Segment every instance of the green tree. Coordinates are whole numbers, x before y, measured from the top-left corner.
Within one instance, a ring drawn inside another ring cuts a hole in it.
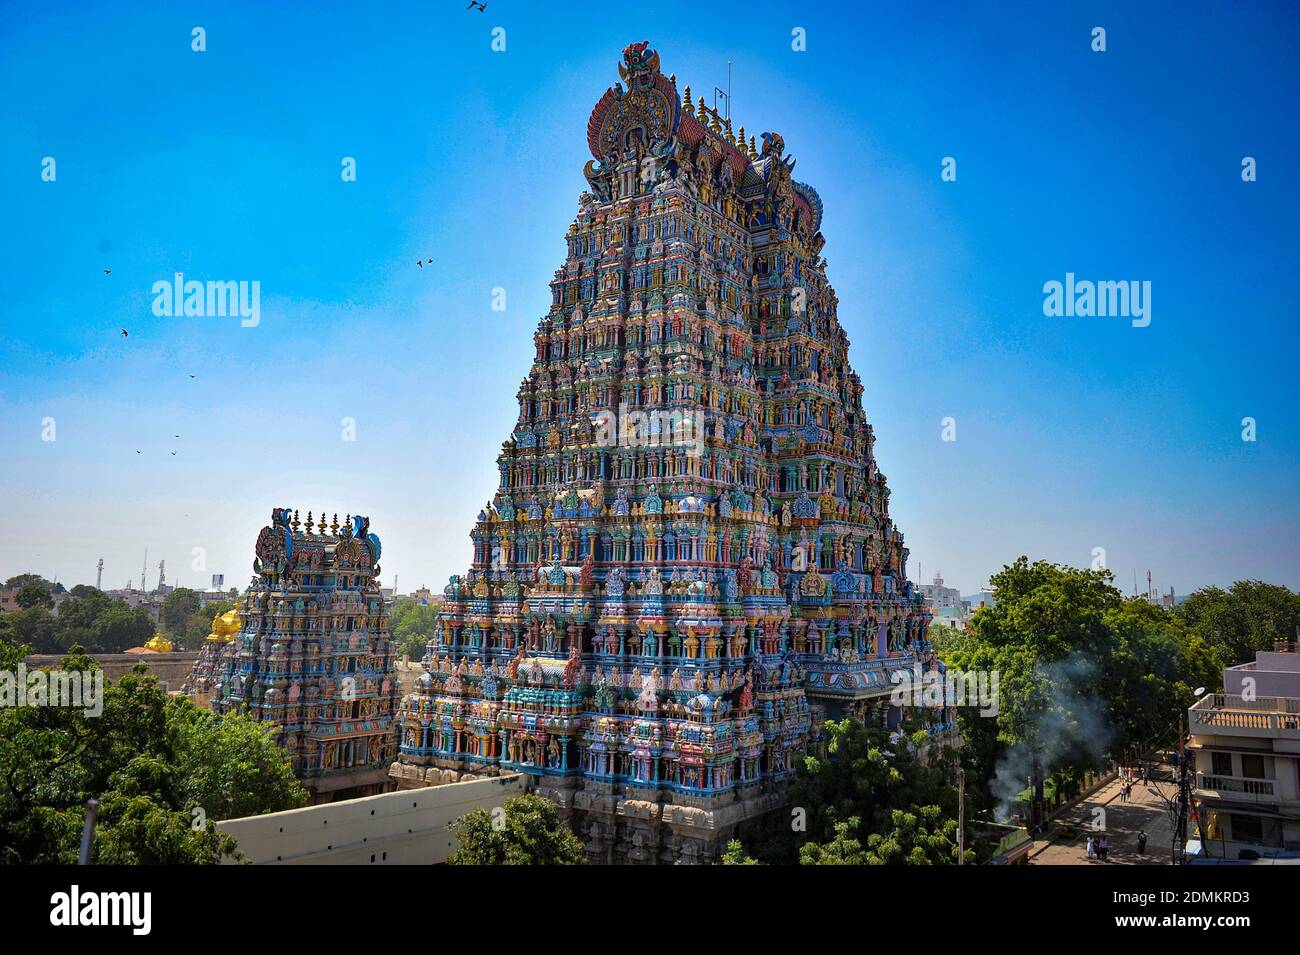
[[[1008,804],[1030,779],[1035,799],[1043,800],[1047,776],[1054,774],[1070,789],[1085,772],[1136,749],[1144,749],[1170,738],[1180,712],[1192,703],[1194,686],[1218,686],[1219,659],[1206,642],[1188,631],[1172,613],[1142,600],[1124,600],[1108,571],[1075,568],[1039,561],[1032,564],[1022,556],[991,579],[999,596],[995,606],[978,609],[966,631],[947,640],[941,658],[957,670],[998,672],[1000,679],[998,712],[992,721],[964,709],[958,712],[964,743],[962,757],[975,805]]]
[[[142,645],[154,635],[155,627],[147,611],[143,607],[131,608],[120,602],[113,602],[96,617],[93,626],[93,641],[86,649],[101,653],[120,653],[128,649]]]
[[[24,573],[9,578],[4,585],[4,590],[20,590],[27,585],[36,585],[51,593],[56,589],[54,583],[37,574],[29,573]]]
[[[169,592],[164,598],[159,615],[159,628],[174,642],[186,639],[190,619],[200,608],[200,599],[198,593],[191,589],[178,587]]]
[[[94,651],[98,650],[98,632],[95,624],[99,617],[113,606],[113,601],[104,593],[93,588],[78,593],[75,587],[73,594],[60,605],[57,621],[57,652],[65,652],[73,646],[79,646]]]
[[[807,755],[796,767],[797,775],[788,792],[788,813],[777,813],[745,841],[758,860],[770,864],[792,864],[799,861],[801,849],[808,844],[828,844],[834,841],[841,825],[854,818],[865,835],[890,832],[894,809],[914,812],[927,805],[939,805],[947,815],[956,818],[957,794],[951,781],[956,755],[946,750],[933,750],[921,758],[921,749],[929,737],[916,719],[909,719],[897,731],[847,718],[825,724],[825,755]]]
[[[733,838],[728,842],[720,861],[724,865],[757,865],[758,861],[747,854],[741,841]]]
[[[559,820],[555,805],[549,799],[531,794],[510,796],[498,816],[501,822],[494,824],[493,814],[480,807],[453,822],[450,826],[460,842],[448,860],[449,864],[468,865],[574,865],[584,862],[582,845],[572,831]]]
[[[390,625],[398,654],[407,654],[411,660],[417,661],[423,658],[427,645],[434,635],[437,616],[440,610],[440,604],[423,605],[410,600],[401,600],[394,607],[390,617]]]
[[[891,810],[888,830],[867,835],[865,843],[858,839],[857,832],[861,826],[861,820],[855,816],[836,824],[834,839],[824,845],[813,843],[805,844],[800,851],[800,863],[806,865],[938,865],[955,864],[957,858],[956,821],[945,817],[939,806],[919,806],[915,811]],[[966,850],[966,862],[973,862],[975,854],[972,850]]]
[[[180,778],[178,792],[180,804],[200,808],[213,819],[225,819],[298,808],[306,803],[309,794],[298,783],[283,750],[275,744],[275,730],[245,716],[233,714],[222,716],[195,707],[183,698],[170,698],[167,720],[175,766]]]
[[[59,640],[57,617],[44,607],[36,606],[0,615],[0,625],[3,629],[5,639],[8,643],[27,646],[30,652],[46,654],[62,652],[64,648]]]
[[[54,604],[53,597],[49,589],[39,584],[29,582],[20,588],[15,598],[15,602],[21,607],[25,609],[34,607],[53,608]]]
[[[0,710],[0,863],[75,863],[86,800],[100,799],[95,861],[162,864],[216,862],[234,846],[214,829],[216,819],[302,806],[307,796],[290,772],[289,759],[258,726],[236,717],[221,717],[198,710],[184,698],[168,698],[141,666],[114,685],[104,687],[101,713],[94,717],[78,706],[21,706]],[[0,647],[0,669],[13,669],[30,648],[5,644]],[[65,658],[61,668],[91,674],[97,669],[91,657],[75,655]]]
[[[1300,640],[1300,596],[1285,587],[1256,580],[1236,581],[1227,591],[1217,587],[1202,588],[1190,595],[1175,611],[1184,624],[1207,644],[1217,650],[1228,666],[1252,661],[1257,651],[1272,649],[1275,640]]]

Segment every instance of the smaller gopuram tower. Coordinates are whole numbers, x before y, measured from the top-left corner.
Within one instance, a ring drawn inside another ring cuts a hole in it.
[[[233,658],[233,645],[240,626],[238,611],[232,610],[222,614],[214,615],[211,632],[206,638],[195,664],[182,686],[182,692],[198,706],[210,708],[213,690],[221,682],[222,674],[229,671]]]
[[[383,792],[397,742],[394,720],[398,691],[388,613],[377,582],[381,545],[365,517],[313,521],[310,511],[303,526],[296,511],[276,509],[256,540],[253,583],[238,609],[241,626],[233,642],[214,665],[212,708],[219,712],[242,712],[279,727],[278,741],[291,755],[296,775],[318,803]]]

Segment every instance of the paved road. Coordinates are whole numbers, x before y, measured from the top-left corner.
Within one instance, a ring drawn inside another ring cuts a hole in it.
[[[1094,808],[1104,808],[1104,823],[1109,842],[1108,864],[1170,864],[1170,850],[1172,838],[1172,822],[1165,803],[1152,789],[1157,789],[1167,797],[1174,797],[1176,790],[1170,767],[1162,764],[1154,774],[1151,789],[1140,783],[1135,784],[1128,802],[1120,801],[1120,780],[1113,781],[1055,820],[1051,831],[1046,837],[1035,840],[1030,852],[1029,864],[1066,865],[1104,865],[1098,860],[1088,860],[1086,852],[1086,841],[1094,820]],[[1137,851],[1137,832],[1144,829],[1148,837],[1145,853],[1139,855]],[[1070,840],[1058,832],[1062,826],[1072,823],[1076,826],[1076,835]]]

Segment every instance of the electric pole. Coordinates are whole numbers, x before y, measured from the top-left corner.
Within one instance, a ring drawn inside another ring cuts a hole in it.
[[[102,590],[102,574],[104,563],[103,559],[99,558],[97,565],[97,576],[96,589]]]
[[[964,865],[965,836],[964,831],[964,769],[959,765],[957,769],[959,804],[958,831],[957,835],[958,843],[958,865]]]
[[[1185,743],[1184,716],[1180,714],[1179,722],[1178,759],[1178,801],[1175,843],[1172,849],[1172,864],[1181,866],[1185,861],[1185,849],[1187,838],[1187,821],[1190,796]]]

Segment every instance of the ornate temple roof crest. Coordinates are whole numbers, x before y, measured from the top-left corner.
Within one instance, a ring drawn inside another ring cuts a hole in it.
[[[622,51],[624,63],[618,65],[619,75],[633,89],[649,84],[660,70],[660,57],[657,51],[649,49],[649,40],[630,44]]]

